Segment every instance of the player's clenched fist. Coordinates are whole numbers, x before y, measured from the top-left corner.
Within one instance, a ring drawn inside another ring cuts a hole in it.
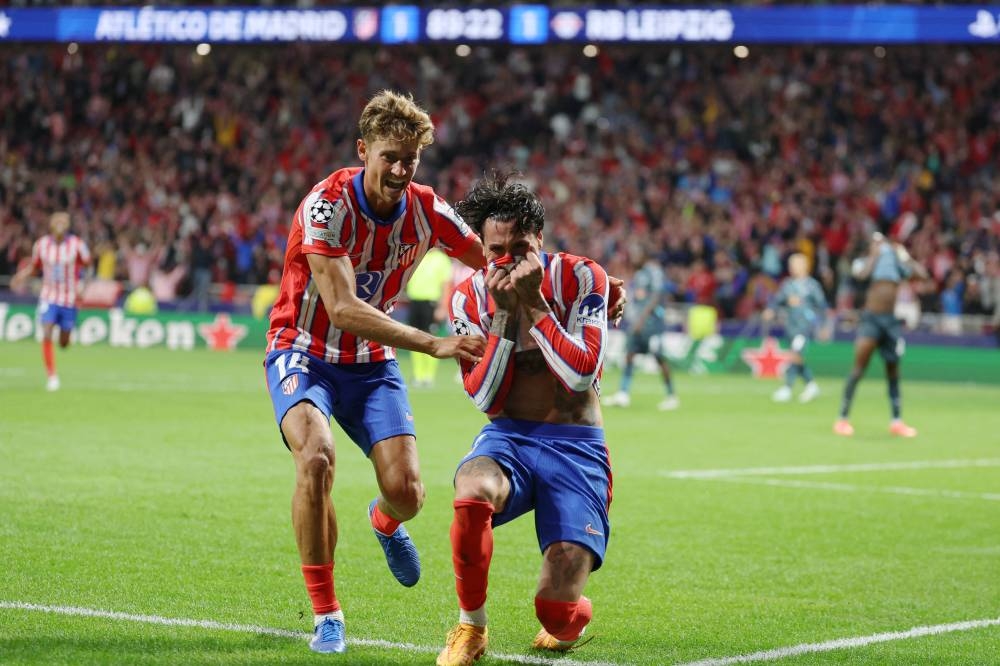
[[[532,251],[525,254],[523,258],[509,272],[511,283],[519,298],[524,302],[532,302],[541,298],[540,289],[544,268],[537,253]]]
[[[475,363],[479,362],[485,349],[485,339],[478,336],[459,335],[440,338],[436,338],[429,353],[436,358],[456,358]]]

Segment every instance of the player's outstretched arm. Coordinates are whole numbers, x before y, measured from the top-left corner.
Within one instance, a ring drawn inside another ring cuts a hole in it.
[[[334,326],[365,339],[391,346],[429,354],[441,358],[453,357],[473,362],[481,358],[483,342],[464,336],[452,336],[448,338],[439,338],[413,327],[397,322],[387,315],[356,296],[355,275],[349,259],[345,256],[332,257],[311,253],[307,257],[311,272],[330,320]]]

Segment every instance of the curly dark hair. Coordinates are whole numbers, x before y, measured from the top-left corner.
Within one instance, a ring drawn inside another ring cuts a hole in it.
[[[488,218],[504,221],[516,221],[518,231],[524,233],[540,234],[544,225],[544,208],[537,196],[522,184],[509,182],[515,173],[501,174],[494,172],[480,179],[464,199],[455,204],[455,209],[481,238],[484,224]]]

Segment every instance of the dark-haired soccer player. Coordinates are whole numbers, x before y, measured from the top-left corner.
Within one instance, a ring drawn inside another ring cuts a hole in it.
[[[906,346],[901,334],[902,325],[893,312],[900,282],[913,273],[926,278],[927,272],[923,266],[911,258],[902,244],[890,241],[880,233],[874,233],[867,257],[855,259],[852,268],[853,275],[860,281],[870,280],[856,336],[854,365],[845,385],[839,416],[833,427],[835,433],[842,436],[852,436],[855,430],[847,419],[856,387],[867,367],[873,352],[878,348],[885,365],[892,419],[888,430],[894,435],[908,438],[917,436],[917,430],[903,422],[901,415],[901,402],[899,365]]]
[[[458,466],[451,539],[460,617],[437,661],[438,666],[468,665],[484,653],[487,646],[486,592],[493,547],[493,528],[534,510],[537,539],[544,558],[534,603],[541,626],[532,647],[561,651],[569,649],[580,637],[592,616],[592,602],[581,594],[591,573],[602,565],[610,531],[608,512],[612,492],[610,463],[604,436],[598,391],[607,335],[608,278],[604,270],[588,258],[542,251],[544,210],[537,198],[523,186],[494,175],[479,182],[456,208],[482,238],[490,266],[465,280],[452,296],[451,313],[455,332],[486,342],[481,362],[460,361],[466,392],[490,419]]]
[[[43,358],[47,375],[47,390],[56,392],[60,387],[60,381],[57,374],[52,337],[55,327],[60,328],[59,339],[60,348],[68,347],[77,317],[77,303],[82,268],[90,264],[91,254],[87,245],[81,238],[69,232],[70,217],[68,212],[59,211],[52,214],[49,221],[51,233],[43,236],[34,243],[30,264],[13,276],[11,286],[18,290],[22,283],[37,270],[42,270],[42,288],[39,298],[38,310],[43,328],[42,345]]]

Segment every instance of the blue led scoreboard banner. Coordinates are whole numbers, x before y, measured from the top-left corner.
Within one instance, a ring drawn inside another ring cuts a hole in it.
[[[0,9],[0,41],[85,42],[365,42],[387,44],[422,43],[501,42],[521,44],[543,44],[565,42],[610,43],[873,43],[945,43],[1000,44],[1000,5],[890,6],[843,5],[823,6],[747,7],[706,6],[702,7],[567,8],[528,4],[501,8],[426,8],[413,5],[395,5],[379,8],[266,9],[250,7],[212,7],[58,8]]]

